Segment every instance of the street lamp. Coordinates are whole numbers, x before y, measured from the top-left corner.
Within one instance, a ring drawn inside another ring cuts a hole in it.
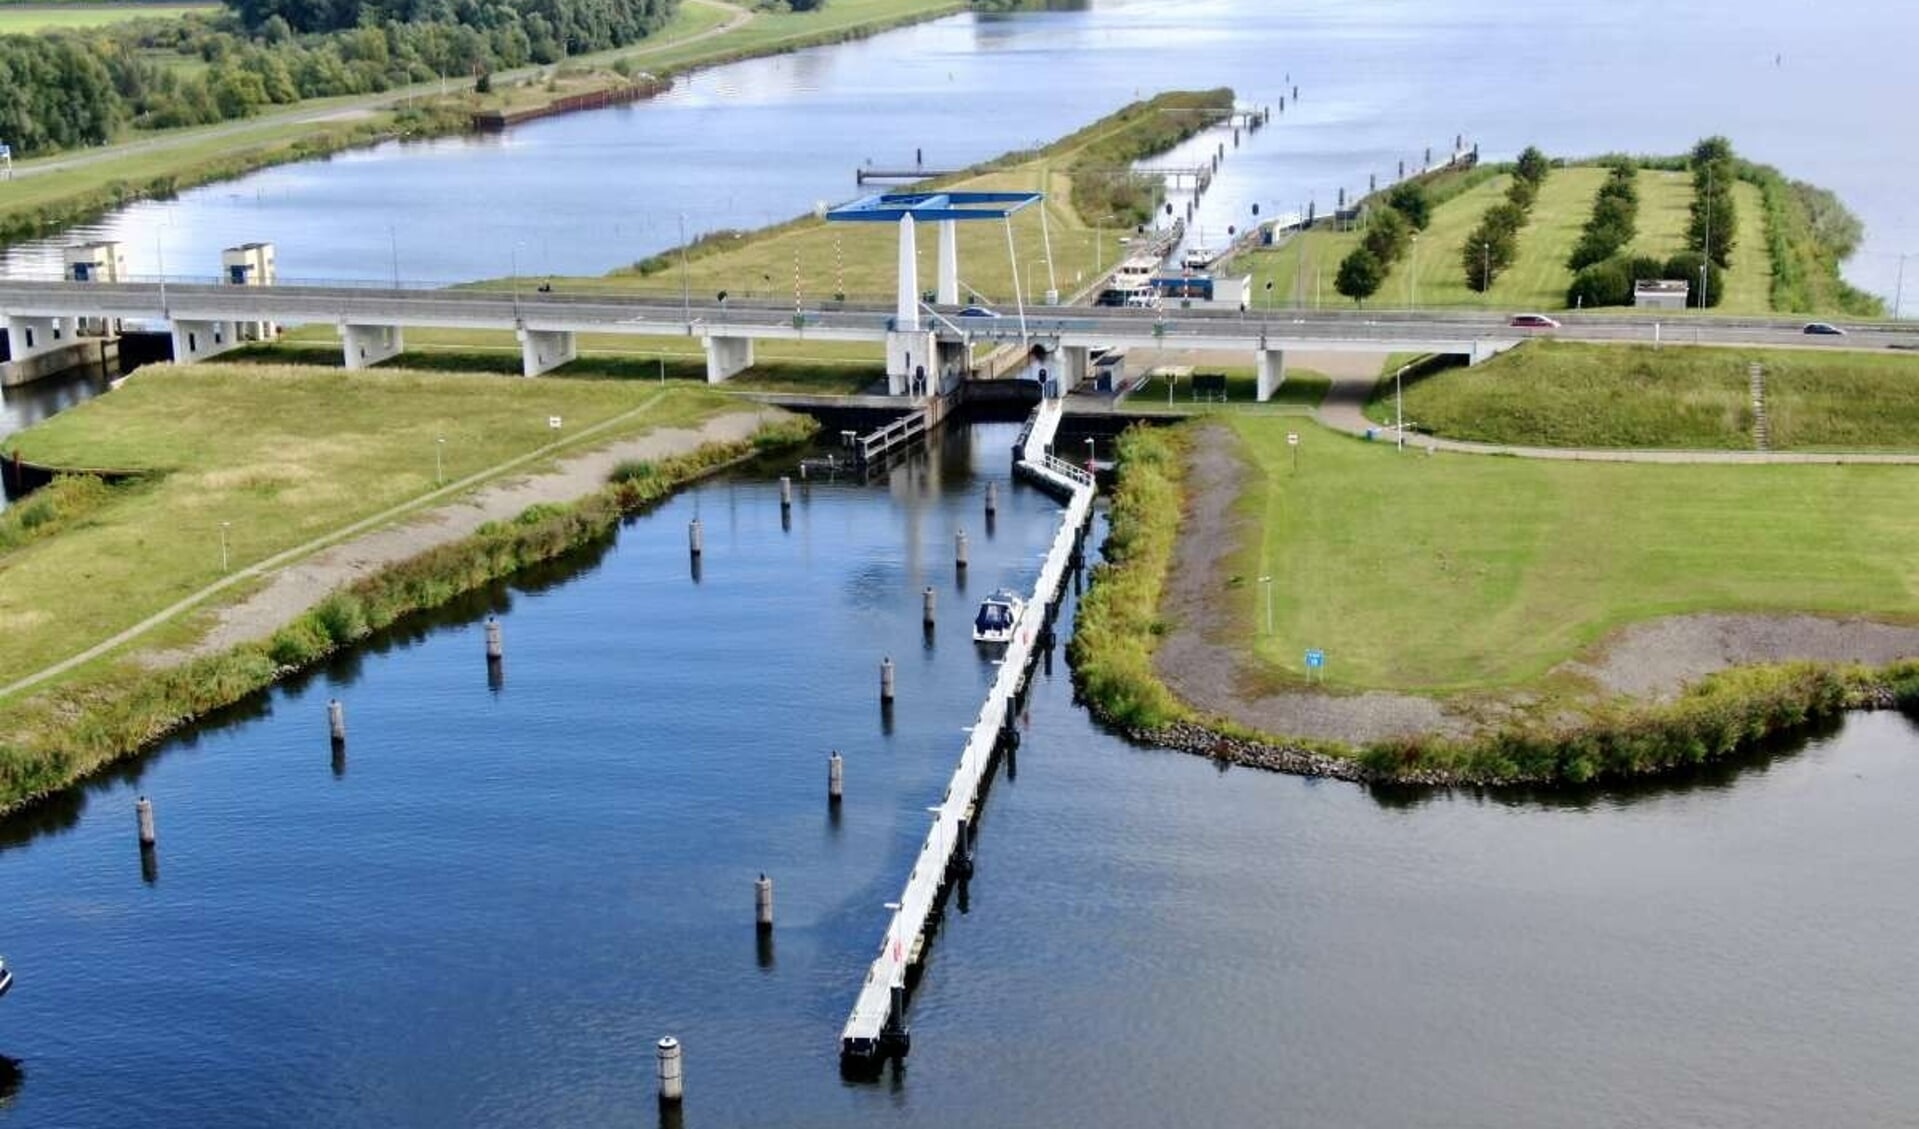
[[[1416,295],[1417,249],[1418,237],[1416,233],[1411,236],[1409,257],[1408,284],[1409,309],[1417,309]]]
[[[1407,366],[1402,365],[1395,369],[1394,377],[1395,383],[1396,432],[1398,449],[1403,450],[1405,445],[1405,429],[1403,409],[1402,376]]]
[[[1898,255],[1898,267],[1892,316],[1894,320],[1899,320],[1902,315],[1903,287],[1903,277],[1905,261],[1919,252]]]
[[[1269,575],[1263,575],[1258,578],[1258,582],[1265,588],[1266,632],[1270,637],[1274,631],[1272,593],[1272,585],[1273,577]]]

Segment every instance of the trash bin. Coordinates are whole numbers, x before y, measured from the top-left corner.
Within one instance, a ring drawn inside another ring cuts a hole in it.
[[[1365,429],[1364,436],[1366,441],[1370,442],[1374,440],[1375,436],[1375,429],[1370,427]]]

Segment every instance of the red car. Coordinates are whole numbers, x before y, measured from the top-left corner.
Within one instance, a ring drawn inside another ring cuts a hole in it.
[[[1560,323],[1554,319],[1542,314],[1520,314],[1512,317],[1509,323],[1510,327],[1536,329],[1555,329],[1560,327]]]

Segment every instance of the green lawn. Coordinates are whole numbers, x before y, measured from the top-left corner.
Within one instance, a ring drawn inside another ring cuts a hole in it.
[[[135,376],[121,389],[68,411],[9,440],[28,461],[60,466],[150,470],[155,475],[67,529],[0,556],[0,633],[9,643],[0,654],[0,684],[83,650],[220,578],[220,525],[226,522],[232,568],[245,566],[436,489],[436,447],[448,482],[476,474],[603,421],[622,420],[589,442],[695,421],[724,409],[731,401],[700,389],[622,381],[529,380],[387,371],[353,374],[292,367],[153,367]],[[565,421],[559,435],[548,428],[549,415]]]
[[[21,5],[0,5],[0,34],[25,34],[49,30],[93,28],[135,19],[171,19],[191,13],[212,14],[223,9],[217,4],[150,5],[144,4],[77,4]]]
[[[1756,185],[1742,181],[1733,187],[1737,218],[1736,240],[1721,302],[1714,312],[1763,314],[1771,311],[1771,267],[1765,232],[1764,206],[1761,191]]]
[[[1405,388],[1407,419],[1446,438],[1539,446],[1752,449],[1748,364],[1756,360],[1765,365],[1771,444],[1775,450],[1919,450],[1919,356],[1844,351],[1589,344],[1534,341],[1477,367],[1448,369]],[[1392,405],[1380,400],[1368,409],[1373,418],[1385,421]]]
[[[1904,467],[1775,466],[1754,467],[1579,463],[1400,452],[1313,427],[1304,431],[1296,474],[1285,439],[1300,423],[1234,415],[1230,422],[1257,466],[1242,502],[1255,530],[1245,567],[1274,577],[1274,633],[1264,634],[1264,607],[1246,585],[1243,631],[1265,663],[1293,678],[1301,677],[1306,648],[1324,649],[1329,685],[1441,692],[1526,684],[1622,624],[1697,611],[1799,611],[1919,617],[1919,471]]]
[[[1663,261],[1685,250],[1691,205],[1694,195],[1690,172],[1641,169],[1635,179],[1640,199],[1636,236],[1632,245],[1633,254],[1654,257]]]

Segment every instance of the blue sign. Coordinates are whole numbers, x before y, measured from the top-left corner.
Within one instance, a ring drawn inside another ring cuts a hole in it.
[[[1325,661],[1325,655],[1322,649],[1310,649],[1305,652],[1305,661],[1308,669],[1318,669],[1323,668]]]
[[[0,143],[0,158],[6,158],[10,159],[10,146],[6,143]]]

